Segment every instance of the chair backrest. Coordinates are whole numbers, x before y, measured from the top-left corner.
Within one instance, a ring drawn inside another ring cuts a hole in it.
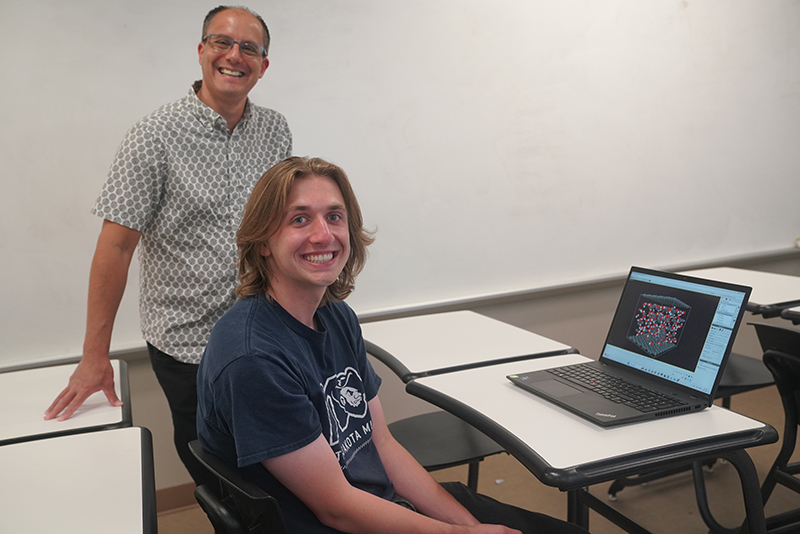
[[[750,323],[755,329],[763,351],[771,350],[775,350],[789,354],[800,355],[800,330],[764,323]]]
[[[769,369],[773,376],[784,407],[786,418],[786,426],[784,434],[784,441],[797,432],[797,427],[800,422],[800,354],[790,354],[780,351],[769,349],[763,353],[763,359],[765,366]],[[790,447],[794,448],[794,442]]]
[[[781,465],[785,465],[796,446],[797,432],[800,421],[800,331],[770,324],[752,323],[756,330],[759,341],[764,351],[763,360],[765,365],[773,375],[785,411],[785,424],[782,447],[776,462]]]
[[[277,501],[261,488],[243,477],[240,472],[215,455],[205,450],[198,441],[194,440],[188,444],[191,451],[201,464],[217,477],[220,483],[221,495],[217,495],[205,489],[194,493],[217,530],[232,534],[240,534],[242,525],[245,533],[280,534],[287,534],[287,528],[281,511]],[[221,511],[220,506],[226,509]]]
[[[764,363],[772,373],[782,397],[792,396],[796,394],[800,395],[800,331],[771,324],[757,323],[750,323],[755,327],[758,338],[764,352]]]

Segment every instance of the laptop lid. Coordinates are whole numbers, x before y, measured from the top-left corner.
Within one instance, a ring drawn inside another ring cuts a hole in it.
[[[612,367],[623,368],[638,376],[647,377],[703,399],[709,403],[713,400],[749,298],[751,288],[723,282],[696,278],[685,275],[632,267],[624,288],[601,354],[600,362]]]

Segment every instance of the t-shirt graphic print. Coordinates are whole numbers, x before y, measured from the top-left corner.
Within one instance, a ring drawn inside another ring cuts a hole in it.
[[[341,465],[345,467],[360,448],[367,444],[371,440],[372,423],[369,417],[364,384],[357,370],[351,367],[347,367],[341,372],[328,378],[323,386],[326,398],[326,404],[330,433],[328,437],[329,443],[336,454]]]

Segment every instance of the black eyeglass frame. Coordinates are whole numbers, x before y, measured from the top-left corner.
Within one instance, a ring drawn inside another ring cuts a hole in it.
[[[267,54],[266,49],[262,46],[252,42],[247,41],[243,42],[236,41],[228,36],[220,34],[208,34],[203,37],[202,42],[206,43],[210,37],[216,37],[224,40],[230,43],[228,47],[224,51],[230,50],[235,44],[239,44],[240,52],[244,55],[249,56],[242,47],[244,46],[249,47],[255,47],[260,53],[251,57],[267,58]],[[209,43],[209,46],[215,46]]]

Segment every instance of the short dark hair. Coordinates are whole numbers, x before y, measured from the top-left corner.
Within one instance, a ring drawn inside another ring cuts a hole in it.
[[[262,252],[263,244],[278,231],[286,209],[286,203],[295,181],[313,175],[331,178],[337,185],[345,202],[350,242],[350,256],[336,281],[327,288],[320,306],[329,300],[342,301],[353,291],[356,277],[364,267],[367,255],[367,248],[374,240],[373,234],[364,228],[361,210],[346,174],[340,167],[319,158],[306,158],[294,156],[280,162],[264,173],[255,186],[246,205],[237,236],[239,275],[239,285],[235,292],[240,298],[268,292],[272,272]]]
[[[254,16],[260,23],[263,29],[264,36],[263,41],[263,46],[266,54],[268,52],[270,41],[270,36],[268,28],[262,17],[252,10],[246,7],[240,6],[229,6],[221,5],[209,11],[204,20],[202,31],[201,40],[203,40],[208,33],[208,28],[211,22],[216,15],[221,12],[230,9],[236,9],[244,11]]]

